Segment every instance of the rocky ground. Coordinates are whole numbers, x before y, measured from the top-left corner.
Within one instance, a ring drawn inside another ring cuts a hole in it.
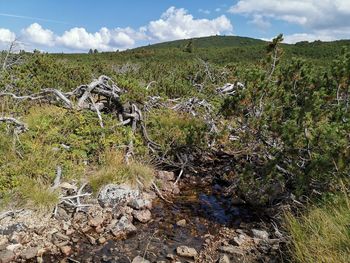
[[[41,215],[29,210],[13,211],[3,215],[0,219],[0,262],[134,262],[221,262],[279,262],[281,245],[284,241],[278,230],[272,227],[268,219],[260,214],[249,210],[241,201],[225,195],[226,187],[214,182],[212,177],[185,176],[178,186],[174,184],[175,176],[170,172],[158,172],[157,180],[158,189],[154,191],[141,191],[125,185],[109,185],[104,188],[97,199],[88,196],[84,197],[84,202],[93,206],[72,209],[63,205],[58,208],[54,215]],[[69,191],[70,185],[66,183],[60,186]]]

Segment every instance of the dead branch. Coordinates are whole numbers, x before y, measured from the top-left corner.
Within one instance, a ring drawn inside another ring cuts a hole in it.
[[[16,133],[20,133],[28,130],[27,125],[25,123],[21,122],[16,119],[12,117],[0,117],[0,122],[4,122],[13,124],[17,127],[15,129]]]
[[[168,203],[172,203],[170,204],[174,203],[170,201],[165,198],[162,194],[157,186],[153,181],[152,184],[153,187],[156,191],[159,197],[164,201]]]
[[[51,190],[57,189],[59,186],[61,182],[62,170],[61,166],[59,164],[56,169],[56,176],[54,180],[54,182],[51,188]]]
[[[97,107],[96,103],[95,103],[93,98],[90,95],[89,99],[91,102],[98,116],[99,122],[101,128],[104,128],[102,117],[99,107]]]
[[[18,210],[12,210],[4,212],[0,214],[0,220],[1,220],[9,216],[12,217],[16,216],[14,215],[21,212],[25,210],[24,209],[20,209]]]
[[[146,90],[148,90],[152,85],[158,83],[156,81],[152,81],[146,86]]]
[[[4,92],[2,93],[0,93],[0,97],[10,96],[11,97],[14,99],[21,100],[37,100],[45,98],[42,96],[34,95],[22,96],[18,96],[12,93]]]
[[[178,154],[176,155],[177,157],[180,161],[182,165],[181,166],[181,170],[177,178],[176,177],[176,182],[175,180],[174,184],[175,186],[180,179],[184,171],[186,164],[187,166],[188,159],[186,154],[183,156],[185,156],[184,159],[186,160],[183,160]]]
[[[5,51],[5,57],[4,57],[1,62],[2,64],[1,68],[3,72],[4,71],[8,68],[14,65],[19,64],[21,60],[21,56],[17,55],[19,54],[13,54],[15,53],[19,43],[17,39],[14,39],[10,44],[8,49],[9,50]]]
[[[240,82],[236,82],[235,84],[229,83],[227,83],[223,86],[216,89],[217,93],[219,93],[221,95],[235,95],[239,89],[243,89],[245,88],[244,84]]]

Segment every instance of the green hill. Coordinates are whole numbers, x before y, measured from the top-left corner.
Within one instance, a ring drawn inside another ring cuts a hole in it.
[[[160,62],[171,61],[175,62],[180,61],[192,61],[199,58],[206,61],[220,65],[235,64],[242,64],[246,65],[260,61],[266,52],[267,41],[245,37],[231,36],[212,36],[206,37],[172,41],[145,46],[119,52],[104,52],[96,54],[54,54],[53,56],[60,59],[72,59],[77,62],[88,63],[104,62],[108,63],[143,62]],[[326,65],[337,56],[340,54],[343,47],[350,47],[350,40],[338,40],[340,41],[326,42],[317,41],[311,42],[304,41],[294,44],[282,44],[284,51],[284,57],[288,60],[294,57],[302,58],[308,60],[317,65]]]
[[[247,37],[231,36],[208,36],[210,37],[192,38],[193,43],[196,48],[210,48],[214,47],[218,48],[233,47],[245,46],[260,45],[264,45],[266,42],[262,40]],[[165,42],[151,45],[143,47],[136,49],[148,48],[152,49],[165,48],[183,48],[189,41],[189,39],[182,40],[178,40]]]

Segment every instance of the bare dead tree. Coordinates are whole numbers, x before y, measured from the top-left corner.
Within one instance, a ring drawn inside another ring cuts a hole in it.
[[[0,59],[1,65],[1,69],[2,71],[6,71],[9,68],[17,64],[19,64],[22,59],[22,57],[18,54],[14,54],[19,52],[17,50],[20,45],[18,39],[14,39],[12,42],[11,41],[7,50],[2,52],[1,61]]]

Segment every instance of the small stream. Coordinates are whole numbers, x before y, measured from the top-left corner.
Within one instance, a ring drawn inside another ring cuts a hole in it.
[[[170,254],[174,255],[177,247],[181,245],[192,247],[199,251],[201,250],[207,234],[216,235],[223,226],[233,228],[239,228],[241,222],[248,223],[258,219],[250,210],[242,206],[236,206],[232,204],[232,198],[223,194],[223,187],[210,181],[191,176],[182,180],[180,185],[181,193],[172,199],[173,205],[160,200],[157,201],[153,204],[152,215],[153,220],[147,224],[135,224],[138,229],[137,233],[124,240],[117,241],[113,240],[108,241],[105,245],[92,247],[88,244],[84,245],[80,248],[80,253],[73,259],[83,262],[111,262],[130,263],[135,256],[143,256],[152,262],[163,260],[171,262],[165,258]],[[186,219],[186,225],[180,226],[176,225],[177,221]]]

